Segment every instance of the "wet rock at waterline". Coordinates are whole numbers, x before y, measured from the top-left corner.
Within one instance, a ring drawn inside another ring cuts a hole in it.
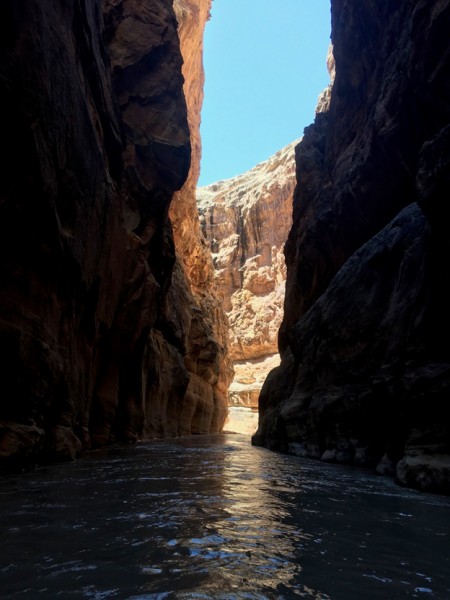
[[[336,73],[328,112],[318,115],[296,150],[298,182],[294,199],[293,225],[285,249],[287,268],[285,312],[280,332],[281,366],[267,377],[260,399],[260,426],[253,442],[304,456],[371,466],[381,473],[393,473],[400,483],[423,490],[450,493],[450,427],[448,419],[450,383],[448,260],[449,247],[447,234],[449,181],[450,65],[447,33],[450,27],[450,1],[407,3],[332,1],[332,35]]]

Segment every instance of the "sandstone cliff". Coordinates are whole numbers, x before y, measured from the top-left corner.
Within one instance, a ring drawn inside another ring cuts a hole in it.
[[[228,322],[213,281],[213,264],[211,254],[201,231],[196,203],[196,187],[200,172],[201,147],[200,132],[200,116],[203,100],[204,73],[203,68],[203,40],[204,28],[210,13],[211,0],[175,0],[174,5],[178,20],[181,50],[184,62],[182,71],[185,79],[184,88],[187,105],[192,150],[191,165],[187,179],[182,189],[174,195],[169,212],[173,228],[178,263],[175,276],[181,285],[185,285],[189,290],[189,300],[184,307],[190,314],[190,328],[188,333],[186,366],[189,370],[190,378],[187,394],[195,402],[208,400],[206,414],[211,413],[210,421],[206,420],[197,430],[204,433],[220,431],[227,414],[228,390],[232,375],[232,368],[228,353]]]
[[[395,472],[398,482],[426,490],[450,492],[450,426],[447,418],[450,386],[450,353],[446,341],[450,330],[448,278],[448,235],[445,231],[448,215],[450,115],[449,1],[405,3],[369,0],[332,0],[332,37],[337,72],[328,113],[318,115],[296,151],[298,183],[294,200],[293,224],[285,249],[287,268],[285,314],[280,331],[281,366],[269,374],[260,397],[260,425],[253,442],[305,456],[375,467],[380,472]]]
[[[197,199],[202,229],[212,253],[218,292],[227,313],[230,326],[229,332],[230,354],[233,361],[235,376],[230,388],[230,403],[257,408],[261,386],[268,372],[279,363],[277,338],[283,312],[284,290],[286,273],[283,247],[291,224],[292,200],[295,183],[294,149],[297,142],[293,142],[270,158],[242,175],[197,189]]]
[[[25,4],[7,0],[0,6],[0,117],[5,155],[1,163],[0,222],[0,346],[1,352],[0,455],[1,467],[15,468],[48,457],[71,458],[84,448],[115,440],[134,440],[144,435],[167,435],[220,430],[225,417],[225,405],[215,388],[222,380],[218,356],[222,347],[205,325],[203,308],[196,305],[177,261],[168,210],[174,192],[182,187],[188,177],[191,158],[191,141],[183,88],[182,57],[172,0],[84,0],[62,6],[31,0]],[[184,28],[203,26],[199,18],[206,18],[208,1],[178,2],[177,12]],[[187,87],[198,74],[185,71]],[[193,155],[198,152],[194,133]]]

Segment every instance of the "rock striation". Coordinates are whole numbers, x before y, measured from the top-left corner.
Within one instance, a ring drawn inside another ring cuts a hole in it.
[[[318,114],[296,150],[297,186],[294,199],[293,224],[285,248],[287,275],[284,319],[280,329],[281,365],[267,377],[260,398],[260,424],[252,442],[303,456],[373,467],[380,473],[394,474],[399,483],[423,490],[450,493],[450,430],[448,418],[450,383],[450,353],[447,342],[450,330],[448,276],[448,192],[450,188],[450,57],[447,33],[450,27],[450,1],[399,3],[366,0],[356,3],[345,0],[332,0],[332,36],[336,73],[328,112]]]
[[[295,172],[294,151],[297,142],[293,142],[268,159],[242,175],[197,189],[197,199],[202,230],[207,240],[213,257],[217,290],[228,317],[230,356],[233,362],[234,378],[230,388],[230,404],[257,408],[259,394],[264,380],[269,371],[279,364],[277,337],[282,318],[286,272],[283,247],[291,225],[292,200],[295,184]]]
[[[198,135],[190,122],[202,99],[199,93],[196,106],[187,108],[183,88],[190,89],[198,74],[200,46],[183,45],[186,55],[184,73],[180,39],[183,31],[202,30],[209,8],[209,0],[178,0],[174,9],[172,0],[84,0],[62,5],[31,0],[25,4],[7,0],[0,6],[0,120],[5,154],[0,166],[0,349],[2,357],[0,391],[0,468],[20,468],[48,458],[74,458],[81,450],[119,440],[220,431],[227,413],[223,390],[229,375],[222,375],[222,359],[226,350],[213,330],[218,311],[207,314],[186,280],[181,244],[178,259],[168,210],[174,194],[190,177],[191,158],[198,157]]]

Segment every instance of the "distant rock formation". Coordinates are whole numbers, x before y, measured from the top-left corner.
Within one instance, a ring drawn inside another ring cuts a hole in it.
[[[201,35],[211,0],[176,0],[175,9],[179,19],[182,55],[173,0],[92,0],[62,4],[30,0],[26,3],[5,0],[0,7],[0,119],[4,152],[0,168],[0,350],[2,357],[0,388],[0,468],[19,468],[47,458],[73,458],[84,448],[102,445],[114,440],[135,440],[141,437],[213,432],[221,430],[226,416],[226,386],[228,379],[222,330],[215,334],[215,320],[221,322],[220,310],[208,293],[198,300],[203,281],[186,282],[185,271],[208,272],[201,239],[189,242],[203,258],[188,265],[175,207],[171,210],[176,232],[178,260],[168,212],[174,192],[196,177],[195,163],[199,155],[198,132],[194,129],[202,93],[187,108],[183,89],[201,88],[200,69]],[[176,201],[181,214],[188,201]],[[187,41],[192,32],[196,42]]]
[[[448,417],[450,393],[450,324],[448,274],[449,237],[446,228],[449,220],[450,158],[450,59],[448,35],[450,28],[450,1],[403,3],[373,0],[332,0],[332,34],[336,71],[329,111],[318,115],[296,150],[298,184],[294,200],[293,224],[285,249],[287,268],[285,313],[280,332],[281,365],[268,376],[260,396],[260,424],[253,443],[303,456],[374,467],[378,472],[395,474],[399,483],[424,490],[450,493],[450,427]]]
[[[212,253],[215,270],[215,280],[219,296],[228,315],[230,352],[235,374],[230,389],[230,404],[257,408],[259,394],[264,380],[269,371],[279,364],[278,344],[277,339],[283,312],[284,293],[286,272],[283,247],[292,223],[292,200],[295,182],[294,148],[298,142],[293,142],[270,158],[242,175],[197,189],[197,197],[201,226]]]

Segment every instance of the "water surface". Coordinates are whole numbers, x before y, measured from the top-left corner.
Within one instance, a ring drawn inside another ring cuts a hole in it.
[[[227,600],[311,598],[319,600],[419,599],[450,599],[450,498],[402,489],[391,481],[360,470],[277,454],[251,445],[249,438],[239,434],[191,437],[110,448],[70,464],[51,466],[0,480],[0,598],[76,599],[81,598],[151,600],[194,598]]]

